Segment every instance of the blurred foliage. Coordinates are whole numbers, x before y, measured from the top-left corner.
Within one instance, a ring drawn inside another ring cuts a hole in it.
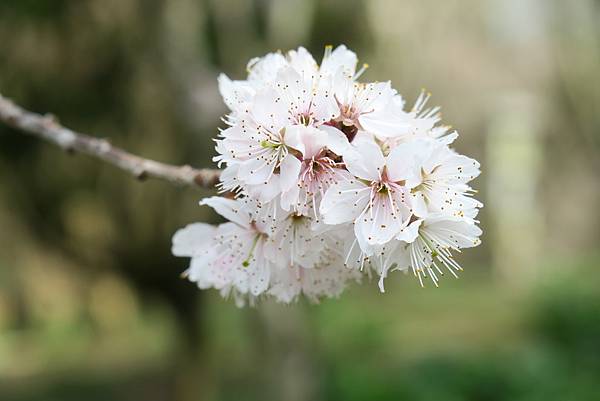
[[[206,311],[205,320],[210,323],[211,336],[205,353],[187,373],[164,359],[152,362],[152,368],[126,364],[115,371],[102,366],[116,355],[98,359],[89,354],[90,364],[82,371],[63,370],[49,372],[36,379],[34,388],[17,378],[3,384],[5,400],[75,400],[85,395],[85,399],[171,399],[182,377],[190,373],[210,379],[209,392],[201,393],[211,399],[211,391],[217,391],[219,400],[261,400],[265,398],[265,388],[271,388],[279,378],[270,376],[275,372],[302,365],[293,360],[295,351],[318,352],[306,368],[311,370],[313,391],[322,399],[341,400],[507,400],[595,400],[600,389],[597,378],[600,373],[600,345],[597,340],[600,329],[600,296],[594,285],[599,279],[600,254],[583,262],[572,271],[542,281],[530,295],[502,299],[501,290],[482,283],[467,283],[454,290],[441,290],[454,298],[461,292],[465,298],[482,302],[478,311],[462,306],[452,318],[435,320],[436,310],[456,310],[455,306],[446,307],[407,285],[395,289],[419,300],[400,318],[394,318],[386,311],[398,305],[391,299],[359,301],[347,306],[333,300],[309,308],[308,328],[299,328],[298,322],[290,322],[291,327],[274,329],[261,322],[268,316],[278,319],[291,313],[298,317],[289,307],[266,304],[263,311],[234,309],[233,305],[216,302]],[[73,332],[51,339],[47,334],[38,340],[47,348],[69,341],[69,355],[75,353],[73,341],[83,334]],[[165,328],[140,326],[138,341],[156,341]],[[127,360],[139,349],[151,350],[151,344],[126,344]],[[103,352],[118,353],[118,344],[112,339]],[[590,278],[585,284],[578,279],[582,274]],[[504,306],[513,311],[509,317],[503,311]],[[361,296],[367,296],[369,291],[359,290]],[[166,316],[157,319],[164,325]],[[409,325],[418,329],[411,333]]]
[[[345,43],[372,66],[364,77],[371,80],[391,79],[411,104],[423,86],[433,92],[432,104],[443,105],[444,119],[462,132],[456,148],[482,161],[483,173],[475,184],[485,205],[481,217],[485,244],[460,258],[466,270],[459,281],[445,280],[439,290],[418,288],[411,276],[394,275],[384,296],[372,281],[350,289],[340,298],[315,307],[304,302],[288,307],[266,303],[255,309],[239,310],[213,292],[202,292],[178,276],[187,263],[170,255],[170,237],[177,228],[193,221],[219,221],[196,201],[211,192],[175,187],[163,182],[137,182],[114,168],[80,155],[69,156],[46,144],[0,126],[0,401],[111,400],[409,400],[596,400],[600,391],[600,294],[594,286],[599,282],[600,201],[599,158],[600,40],[599,1],[519,0],[404,1],[382,0],[2,0],[0,10],[0,93],[35,111],[53,113],[68,127],[105,138],[137,154],[168,162],[210,167],[214,137],[224,110],[215,82],[221,70],[235,78],[243,77],[247,60],[270,51],[305,45],[318,58],[326,44]]]

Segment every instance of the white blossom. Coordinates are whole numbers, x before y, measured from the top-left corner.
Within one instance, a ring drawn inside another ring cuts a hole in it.
[[[291,208],[301,214],[314,216],[317,223],[320,218],[318,211],[321,199],[329,187],[335,183],[352,177],[344,167],[339,155],[345,153],[350,148],[350,144],[344,134],[337,129],[327,126],[318,129],[311,127],[295,126],[288,131],[290,141],[293,147],[299,151],[301,156],[301,165],[297,185],[291,187],[283,193],[281,199],[283,207],[287,210]]]
[[[423,287],[423,278],[429,278],[437,287],[440,277],[447,272],[457,278],[457,272],[462,271],[461,266],[453,259],[452,251],[460,252],[460,249],[473,247],[480,244],[479,237],[483,231],[472,222],[456,217],[439,214],[415,222],[408,242],[401,240],[396,242],[388,256],[383,258],[380,265],[382,270],[381,274],[380,287],[383,292],[383,281],[391,267],[395,270],[408,270],[416,276]]]
[[[411,143],[422,143],[425,149],[419,162],[420,166],[420,183],[412,189],[414,214],[423,217],[430,213],[445,213],[459,217],[474,218],[482,204],[478,201],[471,197],[473,190],[466,184],[480,174],[479,163],[475,160],[455,152],[446,146],[437,142],[429,140],[417,140]]]
[[[255,297],[263,293],[268,288],[272,262],[268,259],[264,248],[268,240],[267,225],[261,223],[253,218],[255,212],[247,202],[217,197],[213,197],[204,200],[200,203],[211,206],[217,213],[231,221],[220,225],[211,231],[202,223],[190,225],[176,232],[173,239],[173,253],[177,256],[188,256],[192,258],[190,266],[185,274],[192,281],[196,282],[200,288],[208,288],[213,287],[221,291],[226,296],[232,291],[241,296]]]
[[[223,169],[219,189],[227,196],[204,199],[200,204],[209,206],[228,221],[217,226],[200,223],[188,225],[174,234],[173,255],[192,258],[184,275],[203,289],[214,288],[226,297],[232,297],[238,305],[251,304],[264,297],[288,304],[303,296],[312,301],[339,296],[349,283],[377,275],[379,288],[383,293],[385,279],[394,271],[412,272],[423,286],[428,278],[437,286],[441,276],[447,272],[454,276],[462,269],[452,256],[462,249],[478,245],[481,233],[476,216],[483,205],[472,196],[477,192],[468,184],[480,174],[479,162],[458,153],[450,147],[459,134],[442,123],[438,107],[426,107],[430,95],[422,92],[412,107],[408,108],[404,99],[389,82],[360,82],[367,64],[357,70],[357,55],[343,46],[327,46],[320,64],[302,47],[287,53],[276,52],[250,60],[246,79],[233,80],[222,74],[218,78],[220,92],[230,112],[222,119],[228,126],[217,135],[215,160]]]
[[[374,140],[364,136],[354,139],[355,146],[344,155],[345,166],[355,178],[345,181],[341,181],[331,186],[325,195],[320,208],[325,224],[340,224],[352,222],[356,238],[363,252],[369,255],[373,245],[382,245],[390,241],[408,224],[411,214],[411,201],[410,190],[418,183],[418,175],[409,159],[414,156],[404,147],[398,146],[385,158],[380,147]]]

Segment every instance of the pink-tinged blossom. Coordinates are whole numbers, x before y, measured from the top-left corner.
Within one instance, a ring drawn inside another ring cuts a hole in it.
[[[295,156],[294,151],[286,142],[287,112],[283,107],[271,107],[272,89],[266,89],[255,96],[255,103],[242,114],[235,125],[221,132],[216,149],[221,154],[213,159],[220,164],[235,165],[235,178],[249,193],[254,195],[263,202],[271,201],[279,194],[295,185],[300,171],[300,160]]]
[[[267,242],[267,225],[254,220],[255,210],[244,200],[234,200],[218,197],[203,199],[201,204],[210,206],[219,214],[230,221],[212,229],[201,223],[190,225],[176,232],[173,239],[173,253],[177,256],[188,256],[192,258],[190,266],[185,275],[189,280],[197,283],[200,288],[214,288],[220,291],[225,297],[233,293],[239,302],[245,297],[257,297],[268,289],[272,262],[266,257],[265,246]]]
[[[387,82],[359,82],[367,66],[357,69],[357,55],[342,45],[334,48],[327,46],[320,64],[303,47],[284,53],[271,53],[248,62],[248,77],[235,81],[222,74],[218,78],[219,89],[230,112],[222,120],[228,125],[216,139],[216,161],[223,169],[218,187],[224,196],[205,199],[200,204],[210,206],[228,221],[215,227],[201,223],[187,225],[173,236],[173,255],[192,258],[184,275],[203,289],[214,288],[240,305],[253,304],[261,297],[270,297],[279,302],[290,303],[303,296],[314,302],[325,297],[337,297],[350,282],[377,276],[380,290],[384,292],[384,283],[394,271],[412,272],[423,286],[427,278],[437,286],[441,275],[462,270],[452,255],[462,249],[478,245],[481,233],[476,216],[482,206],[469,183],[480,174],[479,163],[449,148],[459,134],[442,123],[438,107],[425,107],[430,96],[421,92],[412,108],[406,108],[404,98]]]
[[[388,156],[384,156],[378,144],[364,135],[355,140],[355,146],[343,156],[347,170],[356,178],[346,181],[342,181],[330,187],[321,203],[320,210],[326,224],[341,224],[352,222],[354,226],[354,233],[362,251],[369,255],[373,246],[385,244],[394,238],[408,223],[411,216],[410,191],[418,182],[418,177],[410,160],[414,156],[402,147],[394,149]]]
[[[235,121],[251,103],[255,94],[266,87],[277,87],[278,83],[284,85],[291,85],[302,94],[300,100],[311,100],[305,95],[314,90],[323,95],[323,83],[330,82],[333,76],[338,73],[354,75],[357,61],[356,54],[342,45],[333,50],[331,46],[327,46],[320,67],[308,51],[303,46],[284,55],[280,53],[270,53],[261,58],[254,58],[247,64],[248,76],[246,80],[232,80],[222,73],[218,79],[219,89],[225,103],[231,111],[227,121]],[[282,73],[285,69],[288,72]]]
[[[301,214],[313,216],[317,223],[320,219],[318,208],[323,195],[332,184],[352,178],[341,161],[341,156],[350,145],[345,135],[334,127],[324,126],[319,129],[313,127],[295,126],[288,131],[288,138],[293,147],[298,150],[301,156],[301,166],[297,184],[282,194],[281,201],[283,209],[294,210]]]
[[[338,123],[337,127],[348,134],[348,139],[352,141],[357,132],[361,130],[372,132],[371,128],[385,122],[384,114],[388,109],[387,105],[391,102],[396,92],[391,86],[390,82],[372,83],[360,83],[355,81],[355,77],[342,74],[337,74],[333,81],[335,97],[338,107],[338,114],[334,121]],[[371,117],[374,115],[380,116],[376,120]]]

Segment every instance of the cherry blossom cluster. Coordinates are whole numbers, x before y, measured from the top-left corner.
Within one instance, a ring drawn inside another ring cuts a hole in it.
[[[293,302],[302,294],[311,300],[339,295],[350,281],[358,281],[364,276],[378,276],[380,290],[384,292],[384,280],[391,271],[412,272],[422,286],[428,279],[437,287],[440,277],[446,273],[456,276],[461,269],[452,254],[480,243],[476,217],[482,204],[471,196],[475,191],[467,184],[479,175],[479,162],[455,152],[450,146],[459,135],[440,123],[439,108],[426,108],[428,96],[422,93],[410,109],[389,82],[358,82],[367,65],[357,70],[357,56],[342,45],[334,49],[327,47],[320,65],[303,47],[285,54],[273,53],[249,61],[246,80],[232,80],[224,75],[219,76],[219,89],[230,112],[224,119],[228,127],[220,132],[216,142],[217,155],[214,159],[223,170],[219,187],[224,196],[203,199],[199,204],[211,207],[229,221],[217,226],[197,222],[177,231],[173,238],[173,255],[191,257],[191,264],[185,275],[202,289],[215,288],[241,305],[254,302],[260,296],[270,296],[283,303]]]

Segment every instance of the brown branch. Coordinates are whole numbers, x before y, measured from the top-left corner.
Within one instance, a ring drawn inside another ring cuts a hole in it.
[[[20,131],[53,143],[66,151],[83,153],[104,161],[128,172],[138,179],[153,178],[161,179],[176,184],[210,188],[219,182],[220,171],[213,169],[195,169],[188,165],[178,166],[171,165],[140,157],[112,145],[106,140],[75,132],[62,126],[50,115],[45,116],[25,110],[0,94],[0,121]]]

